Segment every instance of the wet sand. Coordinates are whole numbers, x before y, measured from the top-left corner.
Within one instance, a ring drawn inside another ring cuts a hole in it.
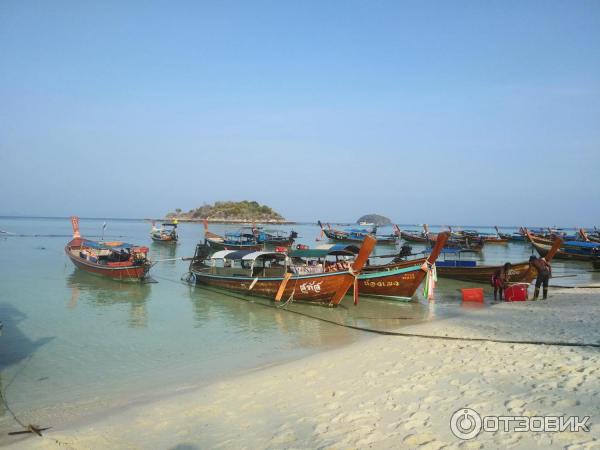
[[[90,448],[254,448],[513,448],[524,449],[547,448],[600,448],[600,427],[594,425],[600,418],[600,348],[505,343],[395,336],[382,336],[292,362],[267,368],[149,403],[134,406],[96,418],[92,421],[54,429],[41,438],[33,437],[13,444],[12,448]],[[597,289],[554,289],[547,301],[502,304],[480,309],[468,309],[465,314],[406,327],[402,331],[416,334],[508,340],[600,343],[600,294]],[[452,413],[463,407],[472,408],[482,415],[560,415],[591,416],[591,431],[574,433],[512,432],[480,433],[474,440],[462,441],[451,434],[449,423]]]

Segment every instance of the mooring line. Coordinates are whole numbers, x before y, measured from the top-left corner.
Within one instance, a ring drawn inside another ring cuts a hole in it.
[[[516,344],[545,346],[570,347],[581,347],[600,348],[600,343],[588,343],[553,341],[517,340],[469,337],[447,336],[432,335],[381,330],[340,323],[332,320],[312,315],[299,311],[288,309],[253,301],[245,297],[238,296],[227,291],[226,292],[202,285],[200,288],[224,295],[256,305],[284,311],[307,317],[331,324],[355,330],[379,335],[407,337],[413,337],[426,339],[473,342],[483,342],[509,344]],[[157,277],[174,283],[181,284],[181,282],[163,277]],[[188,285],[190,283],[183,283]]]

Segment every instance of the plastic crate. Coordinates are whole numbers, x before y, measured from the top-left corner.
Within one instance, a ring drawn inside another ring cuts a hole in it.
[[[528,298],[528,284],[514,284],[509,286],[504,289],[504,297],[505,301],[526,301]]]
[[[483,303],[484,299],[484,293],[483,288],[461,288],[463,302],[472,302]]]

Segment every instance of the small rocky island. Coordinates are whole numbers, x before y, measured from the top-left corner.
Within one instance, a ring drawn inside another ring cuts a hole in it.
[[[382,226],[389,225],[392,223],[390,219],[384,216],[377,214],[368,214],[360,217],[357,221],[358,224],[362,223],[366,223],[373,224],[377,226]]]
[[[240,202],[226,201],[218,201],[213,204],[205,204],[201,207],[184,212],[179,208],[174,211],[167,214],[166,218],[170,220],[176,219],[180,221],[199,221],[206,220],[212,222],[235,223],[265,222],[270,223],[290,223],[281,215],[268,206],[262,205],[255,201],[249,201],[245,200]]]

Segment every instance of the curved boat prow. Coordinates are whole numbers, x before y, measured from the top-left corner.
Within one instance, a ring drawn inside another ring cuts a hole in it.
[[[78,216],[72,216],[71,219],[71,221],[73,229],[73,239],[76,239],[81,237],[80,233],[79,224],[79,220]]]
[[[367,235],[364,240],[358,255],[352,265],[352,269],[351,274],[354,276],[346,278],[348,279],[342,283],[339,288],[330,301],[330,305],[335,305],[339,304],[352,284],[354,283],[354,279],[363,268],[367,261],[377,242],[376,238],[370,235]]]
[[[450,236],[450,232],[442,232],[437,235],[436,243],[432,250],[430,255],[428,259],[429,264],[434,264],[442,250],[446,244]]]
[[[544,258],[546,262],[550,263],[562,245],[563,241],[562,239],[557,236],[554,240],[551,248],[548,252]]]

